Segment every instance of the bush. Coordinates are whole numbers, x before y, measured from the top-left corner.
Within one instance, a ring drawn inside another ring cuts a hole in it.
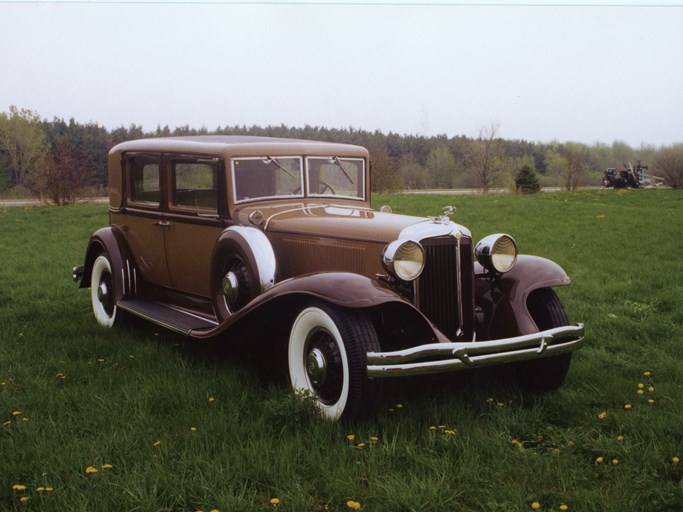
[[[540,184],[535,172],[528,165],[524,165],[520,170],[515,180],[515,186],[518,194],[532,194],[540,191]]]

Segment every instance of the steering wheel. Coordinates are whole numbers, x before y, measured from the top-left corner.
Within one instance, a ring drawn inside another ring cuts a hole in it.
[[[321,180],[319,182],[319,189],[318,194],[326,194],[326,191],[330,190],[329,191],[332,195],[336,195],[336,194],[335,190],[326,182]],[[293,192],[293,196],[301,193],[301,187],[297,187]]]

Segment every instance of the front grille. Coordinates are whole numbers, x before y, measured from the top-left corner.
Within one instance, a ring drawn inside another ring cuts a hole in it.
[[[416,283],[416,305],[430,321],[452,340],[458,339],[458,333],[462,339],[472,339],[474,316],[474,296],[472,240],[464,236],[460,238],[460,263],[458,260],[457,239],[449,236],[421,240],[426,258],[425,268]]]

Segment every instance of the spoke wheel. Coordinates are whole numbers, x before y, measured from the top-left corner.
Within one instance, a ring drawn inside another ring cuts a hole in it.
[[[563,383],[570,366],[572,354],[568,353],[555,356],[520,363],[516,370],[516,377],[521,387],[527,390],[540,392],[549,391],[559,388]],[[532,317],[540,330],[569,325],[569,320],[562,304],[556,293],[549,287],[532,291],[527,301],[527,306]]]
[[[98,323],[105,327],[111,327],[115,324],[117,317],[117,308],[114,296],[114,282],[112,274],[111,264],[106,255],[102,254],[96,258],[92,266],[91,279],[91,301],[95,317]]]
[[[331,420],[336,420],[342,417],[354,417],[360,415],[373,407],[379,396],[378,382],[369,380],[366,376],[366,355],[368,351],[380,350],[374,326],[364,315],[355,315],[341,309],[322,304],[315,304],[301,310],[293,324],[289,340],[288,357],[290,379],[293,389],[297,392],[311,396],[324,418]]]

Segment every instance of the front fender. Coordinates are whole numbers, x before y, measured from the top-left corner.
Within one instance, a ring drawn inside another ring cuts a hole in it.
[[[433,339],[443,341],[447,340],[412,304],[386,284],[358,274],[343,272],[324,272],[292,278],[276,284],[254,299],[241,309],[211,330],[194,331],[190,333],[193,337],[202,338],[214,337],[241,321],[258,315],[260,311],[266,310],[274,317],[262,318],[261,322],[272,322],[286,318],[293,305],[310,300],[316,300],[351,309],[367,309],[390,304],[399,304],[406,313],[405,322],[417,322],[434,333]]]
[[[482,308],[484,314],[483,325],[478,326],[478,331],[484,335],[485,339],[495,339],[535,333],[539,331],[527,308],[527,298],[532,291],[537,289],[558,286],[565,286],[570,284],[570,279],[564,270],[559,265],[552,261],[544,258],[528,255],[520,255],[513,269],[509,272],[492,281],[484,275],[483,269],[477,262],[475,266],[476,286],[476,304]]]

